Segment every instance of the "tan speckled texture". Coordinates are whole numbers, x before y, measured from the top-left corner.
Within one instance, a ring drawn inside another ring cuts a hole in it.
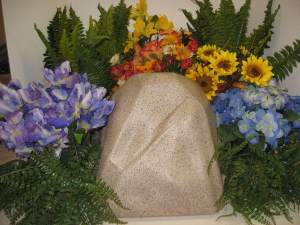
[[[113,98],[116,102],[116,106],[102,135],[103,154],[100,161],[98,176],[103,178],[116,192],[125,206],[132,210],[124,210],[112,204],[112,208],[118,217],[146,217],[195,215],[216,213],[218,209],[214,206],[215,201],[221,196],[223,188],[222,178],[218,166],[214,163],[209,176],[206,169],[218,142],[215,118],[209,102],[197,83],[186,77],[172,73],[152,73],[150,74],[137,74],[132,77],[114,94]]]

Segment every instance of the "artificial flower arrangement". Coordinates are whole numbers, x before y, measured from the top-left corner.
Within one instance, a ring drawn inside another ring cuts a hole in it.
[[[77,73],[70,75],[71,69],[67,60],[53,70],[44,68],[44,83],[29,82],[28,88],[22,88],[18,79],[11,80],[7,86],[0,84],[1,102],[0,113],[4,121],[0,121],[0,138],[5,146],[15,151],[17,156],[21,157],[0,166],[0,190],[1,208],[12,224],[64,224],[99,224],[103,221],[121,223],[110,208],[107,200],[111,199],[121,206],[117,196],[106,183],[95,177],[92,173],[96,168],[101,152],[99,141],[91,141],[91,134],[107,124],[108,116],[113,110],[115,102],[106,99],[106,88],[98,87],[89,83],[86,74],[81,75]]]
[[[115,91],[136,73],[171,72],[176,72],[196,81],[200,86],[210,101],[216,117],[219,137],[221,142],[211,161],[218,161],[222,174],[226,175],[223,194],[216,204],[220,206],[230,204],[233,208],[232,216],[240,213],[250,225],[254,219],[263,224],[275,223],[275,216],[283,215],[290,221],[289,209],[294,209],[299,206],[299,164],[300,160],[299,141],[299,108],[299,97],[292,97],[287,94],[287,90],[280,88],[277,81],[285,78],[299,59],[300,50],[299,39],[294,44],[294,48],[289,46],[265,60],[262,56],[272,33],[272,23],[279,9],[275,13],[271,13],[272,0],[268,4],[264,23],[247,38],[245,34],[251,1],[246,1],[239,12],[235,12],[232,1],[221,1],[220,9],[214,12],[210,2],[195,1],[201,9],[196,12],[197,18],[193,18],[191,13],[183,10],[190,23],[188,31],[178,31],[173,29],[173,24],[167,20],[166,16],[148,16],[146,1],[140,0],[130,17],[136,22],[133,23],[134,31],[128,34],[124,52],[132,50],[132,57],[119,61],[112,59],[113,63],[118,62],[112,69],[111,73],[119,85],[113,89]],[[236,39],[238,33],[241,35]]]
[[[223,195],[216,204],[220,205],[231,204],[234,210],[231,215],[241,214],[249,225],[255,220],[263,224],[275,223],[276,215],[284,215],[290,222],[289,210],[299,206],[299,168],[300,156],[298,147],[300,102],[299,97],[289,96],[285,90],[279,87],[277,81],[284,79],[300,59],[300,41],[296,40],[293,47],[287,46],[272,57],[263,58],[264,50],[271,38],[274,19],[279,9],[272,13],[272,0],[268,3],[263,23],[247,37],[246,34],[251,0],[246,0],[244,5],[236,13],[232,0],[221,1],[219,9],[215,12],[210,1],[194,1],[201,9],[196,11],[196,18],[189,12],[182,10],[188,21],[188,31],[174,29],[173,23],[169,21],[165,15],[151,16],[147,13],[147,2],[142,0],[134,7],[129,7],[121,0],[117,7],[112,6],[106,11],[99,5],[100,16],[98,21],[90,17],[89,29],[85,33],[81,21],[70,6],[69,16],[66,9],[58,9],[48,28],[48,40],[35,25],[35,28],[47,49],[45,53],[45,71],[50,71],[68,59],[73,70],[81,73],[88,72],[84,80],[107,89],[109,94],[114,92],[136,73],[175,72],[194,80],[198,83],[210,101],[216,116],[219,138],[221,142],[211,161],[217,160],[222,173],[226,176]],[[95,182],[91,175],[91,165],[95,165],[97,148],[93,147],[84,148],[81,140],[83,130],[93,128],[92,122],[83,121],[80,126],[72,122],[69,130],[62,126],[55,137],[68,133],[69,144],[65,144],[65,138],[60,139],[47,147],[46,142],[29,143],[40,148],[43,155],[32,152],[27,162],[20,161],[18,166],[31,165],[39,169],[38,176],[44,175],[43,185],[53,182],[62,182],[66,187],[52,205],[54,189],[49,190],[36,186],[34,193],[38,192],[45,200],[47,207],[37,218],[43,219],[55,205],[65,201],[62,197],[72,201],[66,208],[65,214],[70,216],[57,218],[78,218],[77,211],[72,212],[82,201],[77,191],[78,182]],[[59,176],[50,167],[54,162],[58,164],[62,161],[70,171],[60,179],[52,179]],[[18,211],[11,216],[11,209],[26,207],[17,205],[13,199],[6,214],[14,220],[24,211]],[[95,194],[99,183],[81,185],[85,192]],[[111,217],[118,223],[106,202],[108,195],[100,196]],[[84,171],[86,178],[79,181],[73,175],[81,175],[79,171]],[[93,207],[97,204],[92,197],[88,200],[96,204],[84,204],[80,207]],[[57,86],[65,88],[67,78],[59,76],[63,80]],[[112,193],[105,184],[101,183],[104,193]],[[128,32],[128,26],[132,18],[134,32]],[[62,121],[67,121],[70,117],[60,113]],[[59,150],[68,145],[75,151]],[[86,211],[86,219],[91,220],[93,216]],[[15,163],[11,163],[11,171],[18,167]],[[44,165],[39,163],[40,158],[45,161],[49,164]],[[28,92],[36,93],[36,89],[30,87]],[[114,194],[112,198],[122,206]],[[93,157],[86,158],[90,150]],[[45,168],[50,168],[50,173],[45,173]],[[32,170],[28,167],[28,173],[24,172],[27,176]],[[51,96],[57,100],[59,94]],[[73,224],[65,220],[62,224]],[[84,128],[76,131],[77,126]],[[55,154],[61,155],[60,161]],[[9,88],[18,89],[18,85]],[[17,185],[14,181],[10,186]],[[23,200],[23,195],[17,196]],[[84,111],[80,105],[80,112]],[[36,204],[37,198],[32,201]]]

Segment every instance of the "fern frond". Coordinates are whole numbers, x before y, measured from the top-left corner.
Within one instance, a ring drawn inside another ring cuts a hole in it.
[[[115,52],[112,53],[112,55],[119,53],[124,51],[124,44],[126,43],[128,32],[129,19],[131,6],[127,7],[123,0],[121,0],[119,4],[113,9],[113,18],[114,18],[113,22],[114,26],[113,25],[114,30],[115,40]]]
[[[82,22],[78,16],[77,17],[76,13],[72,7],[70,5],[69,12],[69,18],[70,16],[69,23],[72,31],[77,25],[78,27],[78,24],[80,24],[78,28],[79,31],[78,31],[80,38],[83,38],[84,36],[84,28]]]
[[[200,10],[196,10],[196,19],[193,19],[192,14],[183,9],[182,11],[188,20],[191,25],[188,24],[188,27],[191,32],[193,32],[193,36],[197,41],[200,47],[201,46],[212,42],[209,40],[212,38],[214,34],[213,27],[215,18],[215,14],[213,11],[213,7],[210,1],[208,0],[204,0],[204,3],[198,0],[195,0],[195,3],[199,6]]]
[[[65,6],[61,12],[61,8],[58,8],[59,14],[60,12],[59,28],[59,33],[62,34],[64,29],[67,31],[67,35],[71,35],[70,34],[72,30],[72,26],[70,26],[70,19],[68,18],[67,11],[67,7]]]
[[[113,78],[110,73],[111,69],[111,66],[109,62],[109,58],[107,58],[107,55],[103,55],[103,53],[98,51],[96,48],[100,43],[102,45],[103,41],[109,37],[105,36],[99,36],[96,30],[91,30],[87,32],[87,37],[82,40],[82,46],[80,52],[80,72],[88,72],[87,75],[89,79],[89,82],[98,86],[104,86],[107,90],[111,90],[116,84],[115,80]]]
[[[254,33],[251,33],[249,37],[247,37],[243,45],[244,47],[245,45],[246,49],[255,49],[253,50],[260,54],[256,56],[262,56],[264,52],[264,49],[268,48],[267,44],[271,37],[268,38],[268,40],[264,40],[266,39],[264,38],[270,34],[270,31],[272,35],[272,30],[270,30],[274,27],[272,25],[278,12],[280,8],[280,5],[279,5],[275,12],[270,16],[267,18],[265,18],[265,23],[262,24],[264,25],[259,25],[258,29],[254,29],[253,32]],[[264,44],[259,44],[263,41]],[[256,50],[256,48],[259,48],[259,50]]]
[[[250,15],[250,8],[251,0],[246,0],[244,4],[236,14],[235,24],[234,27],[236,31],[236,36],[235,34],[232,38],[232,43],[236,46],[232,46],[233,51],[237,52],[238,49],[245,40],[246,38],[247,29],[248,25],[248,19]]]
[[[60,65],[62,61],[61,55],[55,51],[57,50],[53,48],[41,31],[37,28],[36,24],[35,23],[34,27],[38,34],[40,38],[46,47],[47,51],[48,59],[47,61],[49,66],[50,64],[52,68],[53,67]]]
[[[232,51],[233,49],[232,43],[232,39],[235,35],[236,37],[235,28],[235,8],[233,3],[232,0],[221,0],[220,5],[220,7],[218,11],[216,11],[216,15],[214,21],[213,29],[214,35],[211,40],[209,44],[216,44],[218,48],[219,47],[228,50]]]
[[[50,44],[55,50],[56,51],[58,51],[58,48],[61,35],[59,23],[60,17],[60,12],[57,10],[53,18],[50,22],[49,26],[47,28],[48,39]]]
[[[276,80],[281,81],[285,79],[289,74],[293,72],[293,67],[297,67],[297,63],[299,63],[300,61],[300,40],[296,39],[295,43],[294,41],[293,43],[294,47],[288,46],[286,46],[278,52],[274,53],[274,57],[270,56],[267,57],[267,58],[272,66],[273,66],[273,70],[272,71],[275,75]]]
[[[114,7],[112,5],[107,11],[98,4],[98,8],[100,12],[100,18],[98,22],[99,30],[99,35],[103,35],[108,36],[111,38],[103,41],[100,46],[97,47],[97,49],[101,54],[106,55],[109,59],[113,56],[116,51],[115,42],[115,38],[114,29],[114,20],[113,11]]]

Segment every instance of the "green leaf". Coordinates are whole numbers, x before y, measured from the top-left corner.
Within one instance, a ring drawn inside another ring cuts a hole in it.
[[[236,140],[239,136],[235,133],[239,132],[237,126],[226,124],[221,124],[219,128],[218,129],[218,134],[219,138],[223,141],[232,141]]]
[[[290,122],[294,122],[292,121],[299,120],[300,118],[300,116],[293,110],[287,110],[289,111],[284,111],[282,114],[284,118],[288,120]]]

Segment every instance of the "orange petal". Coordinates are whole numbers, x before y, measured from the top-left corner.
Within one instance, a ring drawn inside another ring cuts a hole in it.
[[[244,91],[247,84],[244,82],[236,82],[232,84],[232,86],[240,88],[243,92]]]

